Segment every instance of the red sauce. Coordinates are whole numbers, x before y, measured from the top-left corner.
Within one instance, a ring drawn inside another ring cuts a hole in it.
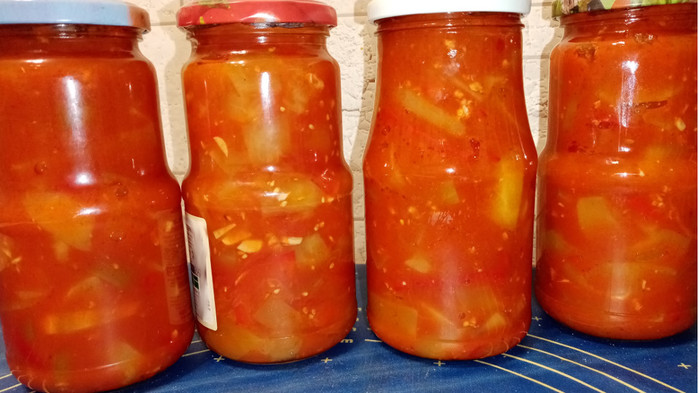
[[[375,116],[364,163],[367,234],[368,316],[372,329],[386,343],[402,351],[424,357],[444,359],[474,359],[502,353],[517,343],[526,334],[530,321],[530,297],[536,153],[528,125],[522,85],[521,58],[521,23],[517,14],[456,14],[402,16],[379,21],[379,66]]]
[[[555,318],[573,328],[592,335],[622,339],[649,339],[665,337],[684,330],[696,322],[697,264],[697,68],[696,3],[577,14],[561,18],[566,33],[551,55],[549,139],[542,155],[539,242],[536,293],[543,308]]]
[[[9,366],[19,381],[36,390],[76,392],[114,389],[145,379],[175,362],[188,346],[194,331],[188,285],[179,187],[164,163],[153,68],[135,46],[140,33],[130,28],[73,26],[14,26],[0,27],[0,83],[3,87],[0,108],[3,130],[0,134],[0,207],[0,310]]]
[[[197,49],[183,71],[192,159],[191,171],[184,183],[186,212],[206,221],[217,326],[198,325],[201,336],[211,349],[234,360],[258,363],[284,362],[308,357],[328,349],[346,336],[356,319],[351,196],[352,179],[341,153],[341,110],[338,66],[325,49],[326,27],[277,27],[261,29],[238,23],[190,30]]]

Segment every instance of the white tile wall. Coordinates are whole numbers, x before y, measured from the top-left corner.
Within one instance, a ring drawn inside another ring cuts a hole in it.
[[[357,262],[362,264],[366,258],[364,247],[364,214],[362,188],[361,161],[369,131],[373,101],[376,56],[374,26],[367,23],[366,7],[369,0],[327,0],[326,2],[336,8],[339,19],[338,27],[332,30],[328,49],[341,65],[343,112],[344,152],[355,178],[354,206]],[[183,32],[176,28],[175,15],[183,0],[130,0],[149,11],[153,26],[152,31],[145,36],[141,47],[143,52],[155,65],[160,85],[161,108],[167,158],[173,173],[181,180],[186,173],[189,161],[180,77],[180,69],[190,54],[190,46]],[[561,31],[556,22],[551,19],[551,1],[533,3],[531,13],[524,18],[525,28],[523,32],[525,93],[532,134],[539,150],[543,148],[546,132],[546,115],[548,103],[548,56],[555,43],[560,39]]]

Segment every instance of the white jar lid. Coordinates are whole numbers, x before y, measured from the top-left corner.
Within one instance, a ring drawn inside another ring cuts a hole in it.
[[[135,27],[148,31],[150,27],[150,21],[147,11],[139,7],[129,3],[117,0],[0,0],[0,24],[79,24]]]
[[[526,14],[529,13],[531,6],[531,0],[372,0],[368,5],[368,17],[370,21],[374,22],[381,19],[391,17],[408,15],[442,13],[463,12],[496,12]]]

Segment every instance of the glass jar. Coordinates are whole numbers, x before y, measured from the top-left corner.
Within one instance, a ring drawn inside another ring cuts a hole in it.
[[[209,1],[187,5],[179,11],[179,21],[194,46],[192,56],[182,71],[191,151],[191,169],[183,185],[199,333],[210,349],[233,360],[255,363],[279,363],[305,358],[326,350],[342,340],[352,328],[356,314],[351,197],[352,179],[342,153],[339,65],[325,49],[329,29],[338,22],[333,8],[314,1],[228,1],[212,5]]]
[[[556,320],[585,333],[614,339],[656,339],[677,333],[696,323],[697,281],[697,67],[696,3],[590,10],[579,7],[563,9],[569,13],[561,18],[565,36],[551,53],[550,108],[548,141],[541,158],[540,201],[536,295],[543,308]]]
[[[149,28],[147,12],[139,8],[115,1],[67,1],[60,3],[49,1],[0,1],[0,123],[0,306],[7,360],[14,377],[32,389],[55,392],[85,392],[118,388],[147,378],[173,364],[189,346],[194,328],[188,281],[180,192],[164,161],[154,69],[138,50],[138,41]]]
[[[422,3],[411,8],[398,1],[375,0],[369,4],[369,19],[377,20],[379,57],[376,100],[370,139],[364,160],[367,242],[368,317],[372,330],[387,344],[406,353],[434,359],[472,359],[496,355],[516,345],[527,332],[530,322],[531,283],[536,152],[529,127],[523,91],[522,68],[521,15],[530,9],[529,1],[513,1],[506,4],[481,1],[449,6]]]

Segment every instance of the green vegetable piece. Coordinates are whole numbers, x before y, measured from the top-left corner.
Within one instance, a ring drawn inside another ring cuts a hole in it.
[[[491,215],[494,221],[507,230],[515,230],[519,218],[524,182],[524,171],[523,164],[519,161],[511,159],[503,159],[496,165],[497,182],[491,210]]]
[[[32,221],[44,230],[52,234],[54,239],[78,250],[87,251],[91,248],[92,233],[95,220],[94,216],[86,213],[87,209],[77,200],[67,194],[51,192],[29,192],[24,197],[23,204]]]
[[[579,199],[577,203],[577,214],[579,226],[582,231],[589,235],[616,228],[618,224],[608,203],[604,197],[596,196],[592,197],[584,197]]]
[[[428,273],[432,270],[432,264],[425,258],[419,255],[417,255],[405,261],[405,265],[411,269],[415,271],[423,274]]]
[[[446,181],[440,184],[439,189],[441,200],[445,203],[449,205],[454,205],[459,203],[460,201],[459,195],[454,185],[453,181]]]
[[[331,254],[331,250],[330,249],[323,240],[321,236],[316,232],[304,238],[302,242],[295,248],[295,255],[297,263],[301,266],[309,268],[313,268],[319,266],[328,260]]]
[[[265,300],[253,316],[254,320],[266,328],[279,334],[292,335],[297,331],[302,320],[302,315],[299,311],[292,307],[278,295],[272,295]]]
[[[387,320],[391,321],[393,326],[403,334],[409,337],[417,337],[418,311],[414,308],[406,305],[401,302],[391,299],[386,296],[375,295],[369,298],[369,308],[373,313],[380,314]]]
[[[462,136],[466,134],[465,126],[457,117],[450,114],[418,93],[408,88],[403,88],[398,91],[398,98],[405,110],[437,128],[453,136]]]

